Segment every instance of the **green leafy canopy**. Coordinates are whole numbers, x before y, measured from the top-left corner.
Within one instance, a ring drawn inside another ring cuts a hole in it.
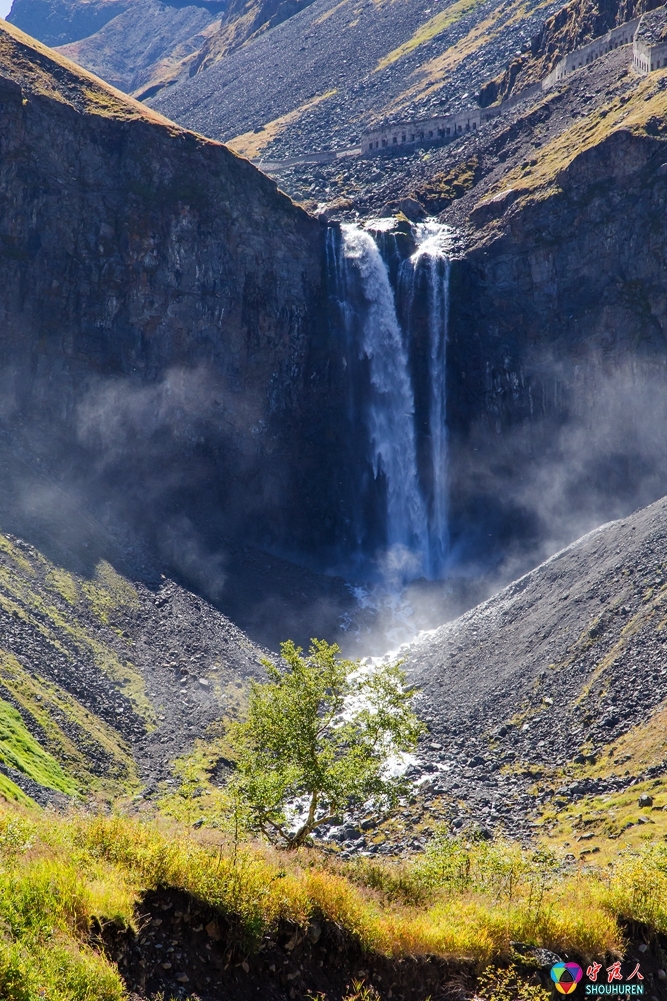
[[[237,754],[237,772],[231,784],[249,810],[251,825],[273,840],[292,848],[303,844],[315,828],[365,808],[380,811],[394,805],[405,784],[401,777],[388,775],[389,759],[414,749],[425,728],[412,710],[413,692],[406,689],[405,675],[398,664],[366,669],[357,662],[341,658],[339,646],[313,638],[307,655],[291,641],[282,644],[280,666],[264,661],[269,680],[264,683],[252,682],[246,722],[231,724],[227,735]],[[293,802],[306,799],[306,816],[295,825]]]

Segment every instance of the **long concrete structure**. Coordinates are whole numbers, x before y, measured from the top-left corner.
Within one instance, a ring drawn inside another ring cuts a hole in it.
[[[410,120],[383,125],[363,134],[361,142],[362,153],[369,154],[388,149],[451,138],[476,130],[485,122],[497,117],[501,110],[500,106],[483,109],[478,107],[471,107],[455,115],[439,116],[424,120]]]
[[[468,132],[473,132],[520,101],[531,97],[538,91],[551,89],[570,74],[585,67],[610,51],[632,44],[632,67],[641,75],[667,66],[667,4],[619,26],[565,55],[544,79],[499,105],[486,108],[472,107],[453,115],[437,116],[427,119],[409,119],[383,124],[367,131],[361,137],[361,155],[372,155],[399,150],[404,147],[442,143]]]
[[[548,90],[571,73],[591,63],[610,51],[633,42],[640,18],[638,18],[612,29],[604,35],[600,36],[589,43],[567,54],[542,81],[542,90]]]

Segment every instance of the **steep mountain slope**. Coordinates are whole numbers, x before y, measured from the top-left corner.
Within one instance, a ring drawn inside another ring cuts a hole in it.
[[[157,789],[156,782],[168,778],[171,761],[205,733],[207,726],[239,705],[247,678],[261,674],[260,651],[238,628],[209,605],[160,575],[149,586],[125,579],[102,559],[90,573],[73,572],[49,560],[31,545],[12,536],[0,535],[0,795],[11,798],[63,802],[63,797],[108,799],[134,793],[150,797]]]
[[[96,32],[116,16],[132,6],[131,0],[13,0],[12,8],[7,20],[14,25],[49,46],[62,45],[88,36]]]
[[[188,0],[137,0],[133,3],[116,0],[14,0],[8,21],[47,44],[60,47],[62,53],[114,85],[143,99],[182,79],[186,79],[220,59],[258,32],[275,26],[307,5],[312,0],[256,0],[252,4],[238,0],[215,0],[195,2]]]
[[[322,149],[352,146],[370,120],[387,114],[424,112],[441,107],[457,108],[470,101],[485,79],[500,68],[512,53],[521,48],[556,4],[457,0],[434,7],[430,0],[381,4],[366,0],[354,4],[319,0],[273,29],[247,42],[242,48],[189,80],[157,96],[151,103],[171,118],[209,135],[231,142],[240,151],[269,158]]]
[[[59,52],[127,93],[154,93],[168,82],[187,73],[187,67],[196,58],[209,32],[215,29],[219,21],[219,12],[215,12],[211,6],[174,6],[153,0],[130,5],[92,35],[59,47]],[[19,10],[10,20],[20,27],[24,26]]]
[[[594,844],[588,836],[578,850],[604,847],[604,838],[632,843],[641,833],[637,804],[641,793],[651,794],[659,811],[667,802],[667,750],[664,727],[667,693],[665,655],[667,603],[667,500],[662,500],[626,519],[597,529],[457,620],[401,649],[411,678],[423,688],[422,711],[429,721],[431,741],[414,773],[421,774],[424,800],[433,802],[434,813],[447,816],[455,831],[469,825],[533,835],[555,833],[566,818],[574,828],[573,842],[588,826],[582,822],[596,796],[598,805],[620,815],[627,828],[613,822],[603,837],[601,813]],[[654,811],[652,822],[667,832],[667,818]]]

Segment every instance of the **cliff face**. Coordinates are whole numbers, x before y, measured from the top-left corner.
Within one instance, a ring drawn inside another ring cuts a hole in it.
[[[321,452],[302,430],[319,420],[311,369],[317,352],[321,290],[321,226],[277,190],[274,183],[224,147],[182,130],[91,77],[10,26],[0,27],[0,358],[3,442],[24,461],[84,492],[101,511],[122,511],[124,518],[149,524],[170,551],[201,523],[210,531],[239,532],[279,545],[295,544],[312,529],[304,512],[315,465],[322,467]]]
[[[607,518],[662,495],[667,485],[665,386],[667,355],[667,300],[665,293],[667,250],[667,144],[664,133],[664,92],[658,79],[642,84],[633,102],[603,109],[537,152],[533,169],[513,171],[476,204],[469,194],[471,226],[467,253],[453,266],[448,356],[452,478],[452,511],[457,533],[477,533],[478,554],[521,538],[523,544],[547,541],[547,551]]]

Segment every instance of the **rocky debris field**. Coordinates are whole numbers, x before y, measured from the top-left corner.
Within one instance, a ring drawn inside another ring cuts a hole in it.
[[[169,763],[207,730],[209,724],[239,707],[249,677],[260,677],[263,649],[252,643],[242,631],[209,604],[165,577],[156,586],[128,582],[102,561],[88,580],[52,564],[28,543],[11,536],[0,536],[0,697],[19,711],[29,732],[67,763],[69,754],[61,754],[63,739],[54,742],[53,728],[56,724],[85,758],[88,777],[77,775],[87,785],[103,790],[107,781],[121,780],[130,791],[138,780],[145,798],[157,792],[157,783],[170,777]],[[14,769],[8,774],[28,795],[54,799]],[[71,767],[82,767],[69,753]]]
[[[228,142],[243,135],[234,147],[251,156],[260,154],[268,160],[354,145],[369,122],[385,116],[425,115],[457,110],[473,102],[480,87],[529,41],[544,19],[559,4],[500,4],[495,0],[471,4],[446,5],[437,0],[387,6],[364,0],[352,9],[333,0],[317,0],[281,24],[250,39],[243,47],[195,76],[157,95],[148,102],[167,117],[208,136]]]
[[[557,88],[520,101],[505,113],[481,127],[479,131],[438,147],[415,149],[405,156],[347,157],[329,164],[299,165],[281,170],[274,175],[281,188],[312,211],[325,213],[328,218],[342,220],[390,214],[399,210],[416,220],[430,214],[451,223],[463,234],[468,227],[470,211],[490,187],[512,168],[524,165],[528,171],[538,149],[615,96],[631,97],[641,79],[629,67],[630,49],[624,48],[612,52],[573,74]]]
[[[542,811],[554,803],[564,806],[586,795],[626,789],[647,779],[657,779],[667,774],[667,760],[659,760],[642,772],[630,772],[621,759],[610,761],[607,775],[583,778],[577,770],[600,758],[612,743],[652,718],[667,697],[666,626],[667,620],[667,500],[663,499],[638,513],[594,531],[453,622],[424,636],[400,650],[410,677],[423,689],[418,706],[431,731],[409,773],[419,785],[425,802],[436,801],[453,832],[474,829],[529,838]]]

